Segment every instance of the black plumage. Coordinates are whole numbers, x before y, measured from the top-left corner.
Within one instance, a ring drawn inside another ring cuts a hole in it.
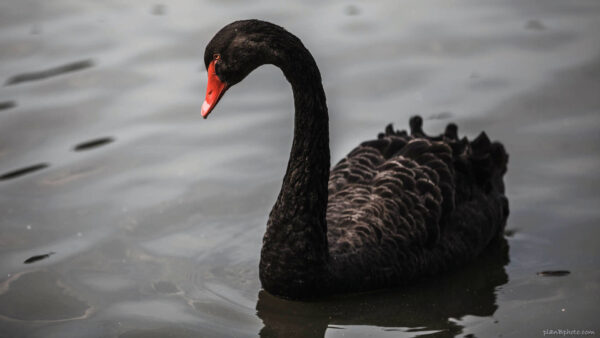
[[[280,193],[269,217],[261,254],[260,279],[265,290],[279,296],[298,299],[343,292],[355,292],[395,286],[437,274],[464,264],[478,255],[492,242],[502,236],[508,213],[508,202],[504,194],[503,177],[509,157],[500,143],[490,141],[484,132],[470,142],[467,138],[459,139],[457,126],[451,123],[439,137],[424,134],[421,117],[415,116],[409,121],[410,133],[395,130],[390,124],[376,139],[363,142],[330,170],[328,114],[320,73],[312,56],[298,38],[277,25],[257,20],[244,20],[227,25],[212,39],[205,51],[206,66],[215,61],[216,76],[229,87],[237,83],[258,66],[269,63],[279,66],[292,86],[295,106],[294,137],[288,165]]]

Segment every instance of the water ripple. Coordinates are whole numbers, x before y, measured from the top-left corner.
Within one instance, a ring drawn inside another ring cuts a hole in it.
[[[12,108],[16,106],[16,103],[13,101],[2,101],[4,102],[0,102],[0,110],[4,110]]]
[[[39,163],[41,164],[37,164],[23,168],[18,169],[8,172],[4,174],[0,175],[0,181],[5,180],[13,179],[27,174],[47,168],[50,165],[45,163]]]
[[[31,72],[19,74],[11,77],[6,81],[5,85],[12,85],[24,82],[40,80],[70,72],[78,71],[84,69],[91,67],[94,65],[93,61],[89,59],[70,63],[56,67],[40,71]]]
[[[114,142],[114,138],[110,137],[102,137],[104,138],[100,138],[84,142],[76,145],[74,148],[75,151],[80,151],[87,150],[105,145]]]

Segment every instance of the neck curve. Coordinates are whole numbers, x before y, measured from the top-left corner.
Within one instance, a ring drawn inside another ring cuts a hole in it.
[[[330,164],[328,118],[325,94],[322,86],[320,73],[312,56],[296,37],[283,30],[288,36],[280,39],[286,43],[272,46],[277,59],[273,63],[281,69],[291,85],[294,97],[295,116],[294,123],[294,136],[289,160],[280,193],[269,217],[261,254],[260,277],[264,288],[284,296],[291,297],[314,296],[323,285],[328,257],[326,213],[328,196],[327,192]]]

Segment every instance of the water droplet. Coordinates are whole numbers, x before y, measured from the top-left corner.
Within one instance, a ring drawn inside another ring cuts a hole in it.
[[[31,225],[27,225],[26,228],[27,230],[31,230],[32,228],[32,226]]]

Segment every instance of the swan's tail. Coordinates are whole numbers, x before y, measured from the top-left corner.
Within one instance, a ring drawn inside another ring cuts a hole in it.
[[[491,142],[485,132],[481,132],[476,138],[470,140],[466,137],[459,138],[458,131],[458,127],[453,123],[449,123],[446,127],[444,133],[436,136],[429,136],[423,130],[423,119],[419,116],[414,116],[409,120],[410,130],[410,134],[403,130],[396,131],[391,124],[387,126],[384,132],[379,134],[378,139],[393,137],[410,138],[423,138],[433,141],[442,141],[448,144],[452,148],[453,156],[454,170],[466,174],[463,176],[474,178],[474,183],[480,187],[487,193],[504,195],[505,189],[503,179],[504,174],[506,173],[509,156],[500,142]],[[509,212],[507,199],[503,198],[505,202],[503,207],[504,215],[506,218]]]

